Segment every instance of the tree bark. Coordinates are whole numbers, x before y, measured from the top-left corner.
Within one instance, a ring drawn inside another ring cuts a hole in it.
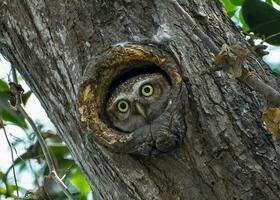
[[[38,0],[5,0],[0,3],[0,42],[1,51],[19,71],[39,100],[70,150],[73,157],[87,177],[92,189],[99,199],[188,199],[192,200],[237,199],[280,199],[280,180],[278,144],[272,141],[270,134],[264,129],[261,119],[265,101],[245,84],[230,78],[222,71],[209,75],[201,75],[206,70],[213,67],[214,56],[217,52],[210,48],[205,38],[198,37],[197,31],[203,32],[210,37],[210,41],[219,47],[228,42],[227,33],[231,34],[240,43],[248,47],[245,38],[228,18],[218,0],[206,1],[192,0],[179,2],[182,7],[196,22],[196,26],[192,28],[172,0],[144,0],[138,1],[122,0],[94,0],[72,1]],[[92,59],[115,44],[140,38],[164,37],[166,33],[182,60],[180,69],[188,94],[185,105],[187,131],[180,147],[173,151],[153,158],[149,157],[114,153],[99,145],[82,131],[77,113],[76,103],[78,88],[86,66]],[[267,71],[271,84],[275,88],[280,82],[280,78]],[[249,59],[250,66],[258,66],[254,60]]]

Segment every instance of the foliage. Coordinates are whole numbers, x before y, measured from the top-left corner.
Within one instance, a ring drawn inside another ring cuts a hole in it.
[[[0,79],[0,113],[3,119],[4,120],[25,129],[27,128],[27,125],[24,119],[20,114],[15,111],[10,107],[8,102],[9,94],[9,87],[7,83],[3,80]],[[24,93],[26,94],[24,95],[30,97],[31,92]],[[26,100],[27,101],[28,97]]]
[[[11,170],[14,165],[17,170],[17,176],[23,173],[32,173],[34,177],[34,187],[32,190],[25,188],[24,184],[19,179],[18,188],[21,195],[25,197],[25,199],[63,199],[65,198],[62,192],[54,181],[47,177],[48,171],[42,151],[35,135],[28,127],[23,116],[22,116],[11,108],[8,101],[9,95],[9,85],[5,81],[0,79],[0,116],[4,122],[4,126],[13,125],[21,128],[26,134],[28,138],[15,140],[13,143],[13,148],[15,149],[24,143],[27,143],[28,148],[22,154],[17,157],[7,171],[0,171],[0,199],[6,198],[10,198],[14,199],[15,197],[17,187],[14,183],[13,179],[9,178],[12,176]],[[52,131],[43,132],[43,126],[37,123],[38,126],[48,144],[48,146],[53,156],[60,177],[64,176],[64,181],[69,189],[74,195],[77,200],[85,200],[90,192],[90,188],[84,176],[80,170],[75,164],[66,146],[62,142],[56,133]],[[23,103],[25,104],[32,93],[29,91],[23,94]],[[0,125],[0,130],[3,129]],[[1,130],[0,134],[2,134]]]
[[[267,0],[263,1],[259,0],[221,0],[223,3],[226,10],[228,14],[237,24],[242,26],[243,31],[249,33],[254,32],[254,39],[256,35],[265,42],[272,45],[279,46],[280,44],[280,11],[275,8],[280,6],[280,0]],[[279,63],[278,66],[271,67],[273,71],[279,73],[280,69]]]

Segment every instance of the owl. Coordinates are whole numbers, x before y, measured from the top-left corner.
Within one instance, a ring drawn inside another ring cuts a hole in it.
[[[145,125],[150,124],[153,120],[157,118],[162,114],[166,107],[169,99],[171,86],[169,82],[163,74],[159,73],[153,73],[151,74],[143,74],[135,76],[119,84],[112,92],[107,102],[106,109],[109,120],[114,127],[124,132],[133,132],[138,128]]]

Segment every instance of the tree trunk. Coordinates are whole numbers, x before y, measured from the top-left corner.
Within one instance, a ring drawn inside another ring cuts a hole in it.
[[[208,75],[201,75],[206,70],[211,68],[217,49],[209,48],[209,42],[198,33],[203,32],[210,37],[210,42],[220,47],[228,41],[227,33],[231,34],[238,42],[246,46],[244,37],[227,17],[219,0],[197,0],[179,1],[180,5],[197,23],[192,27],[174,0],[144,0],[138,1],[122,0],[94,0],[72,1],[38,0],[5,0],[0,2],[0,41],[1,53],[5,54],[21,74],[34,92],[70,150],[73,157],[87,177],[92,189],[99,199],[180,199],[184,200],[241,199],[280,199],[280,174],[278,145],[273,142],[270,136],[263,127],[261,117],[264,101],[245,84],[230,78],[223,71]],[[82,79],[87,64],[105,50],[118,43],[143,38],[151,39],[157,37],[164,37],[164,33],[168,36],[181,59],[180,69],[188,95],[184,102],[187,128],[181,145],[172,152],[158,155],[154,157],[115,153],[111,152],[93,140],[88,140],[87,134],[82,130],[77,113],[76,102],[79,84]],[[272,87],[278,84],[280,79],[267,71]],[[250,59],[250,66],[257,66],[254,60]]]

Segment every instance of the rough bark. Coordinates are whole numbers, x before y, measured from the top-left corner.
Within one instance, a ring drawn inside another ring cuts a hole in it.
[[[258,95],[244,84],[229,78],[224,72],[218,72],[212,75],[201,75],[201,73],[213,66],[214,54],[205,41],[194,33],[194,29],[205,32],[218,47],[227,42],[226,33],[230,32],[236,40],[246,46],[244,38],[226,16],[219,1],[198,0],[178,1],[181,5],[196,21],[198,27],[190,27],[180,12],[175,8],[172,0],[144,0],[138,1],[122,0],[94,0],[72,1],[38,0],[5,0],[0,3],[0,32],[1,52],[5,54],[25,79],[38,98],[69,148],[75,160],[85,174],[93,190],[100,199],[209,199],[280,199],[280,179],[278,146],[272,142],[271,137],[262,126],[261,115],[264,103]],[[183,144],[175,151],[153,158],[112,153],[88,138],[81,129],[76,111],[77,90],[86,65],[93,58],[111,46],[120,42],[134,40],[139,37],[150,39],[161,32],[169,34],[172,42],[182,58],[181,72],[189,94],[185,106],[187,129]],[[272,86],[278,85],[279,79],[268,71]],[[251,67],[257,64],[250,59]]]

